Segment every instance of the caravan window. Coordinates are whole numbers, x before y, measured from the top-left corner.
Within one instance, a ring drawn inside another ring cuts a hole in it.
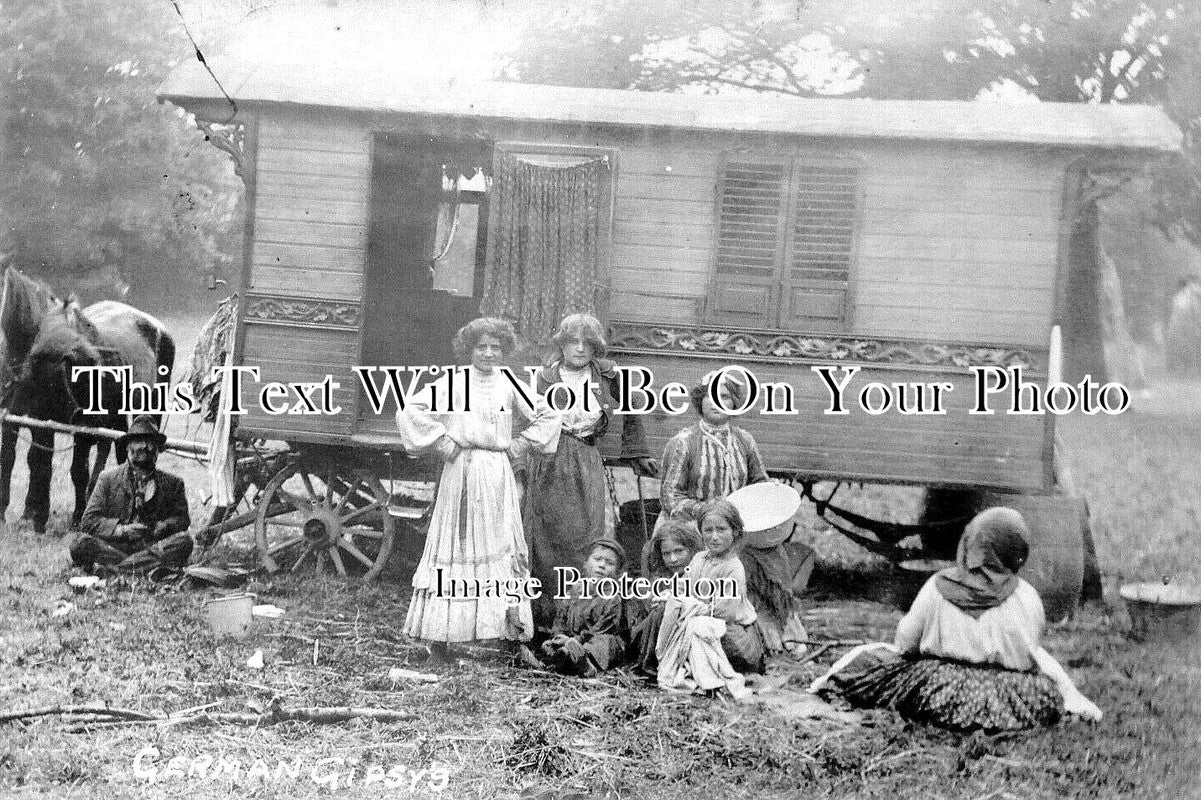
[[[432,265],[432,288],[465,297],[477,295],[477,277],[482,277],[483,261],[483,250],[486,234],[481,235],[481,225],[486,226],[487,215],[486,210],[488,181],[481,169],[471,179],[458,173],[453,179],[444,173],[443,180],[443,197],[439,206],[434,239],[435,244]]]
[[[836,332],[850,329],[851,291],[861,200],[861,163],[853,159],[762,159],[741,155],[725,163],[719,189],[718,216],[718,244],[709,316],[712,323],[797,331]]]

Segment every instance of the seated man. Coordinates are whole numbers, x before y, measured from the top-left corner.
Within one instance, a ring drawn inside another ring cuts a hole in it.
[[[138,416],[122,439],[127,449],[127,462],[100,474],[81,521],[82,530],[70,548],[73,563],[90,571],[97,565],[124,571],[149,571],[159,567],[180,568],[185,565],[194,545],[188,531],[190,520],[184,484],[179,477],[156,469],[157,456],[166,439],[149,416]]]

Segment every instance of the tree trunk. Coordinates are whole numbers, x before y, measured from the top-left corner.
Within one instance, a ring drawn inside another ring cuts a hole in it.
[[[1098,213],[1096,205],[1094,201],[1082,209],[1080,217],[1074,225],[1069,244],[1069,264],[1063,315],[1064,380],[1070,383],[1077,383],[1087,374],[1100,383],[1108,380],[1108,371],[1105,358],[1099,273],[1098,255]]]

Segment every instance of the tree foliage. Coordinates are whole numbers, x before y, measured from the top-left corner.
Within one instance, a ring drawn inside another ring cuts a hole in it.
[[[177,108],[158,104],[153,93],[175,61],[190,50],[171,4],[154,0],[20,0],[2,5],[5,34],[0,43],[0,59],[7,89],[0,116],[6,148],[0,170],[3,248],[14,263],[64,284],[126,282],[140,289],[178,285],[182,275],[198,283],[197,271],[219,270],[228,260],[239,188],[226,159],[207,143]]]
[[[678,4],[648,4],[638,0],[596,0],[585,13],[578,7],[539,19],[513,57],[509,77],[534,82],[656,90],[749,90],[805,96],[841,96],[886,99],[972,99],[996,91],[1060,102],[1138,102],[1160,105],[1187,133],[1185,160],[1159,167],[1157,223],[1201,243],[1201,2],[1194,0],[879,0],[691,0]]]

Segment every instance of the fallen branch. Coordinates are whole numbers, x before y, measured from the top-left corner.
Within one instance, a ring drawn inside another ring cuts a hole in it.
[[[833,644],[825,643],[795,661],[793,666],[799,666],[809,662],[814,661],[833,647]]]
[[[410,721],[416,717],[412,712],[375,708],[344,706],[346,707],[311,707],[292,709],[277,707],[260,714],[250,713],[225,712],[207,713],[195,716],[169,720],[177,724],[206,720],[238,724],[259,725],[290,721],[310,722],[316,724],[332,724],[358,718],[369,719],[382,722],[395,722]]]
[[[183,725],[207,722],[254,725],[264,725],[290,721],[310,722],[314,724],[332,724],[360,718],[386,722],[400,722],[414,720],[414,714],[407,711],[361,707],[309,707],[289,709],[277,705],[262,713],[218,712],[204,712],[197,714],[172,715],[148,714],[129,709],[97,706],[54,706],[0,714],[0,724],[20,720],[48,716],[85,717],[107,717],[117,720],[146,723],[166,723],[174,725]]]
[[[52,715],[67,716],[104,716],[136,721],[158,721],[158,717],[129,709],[98,706],[51,706],[19,712],[12,712],[0,714],[0,724],[20,720]]]

